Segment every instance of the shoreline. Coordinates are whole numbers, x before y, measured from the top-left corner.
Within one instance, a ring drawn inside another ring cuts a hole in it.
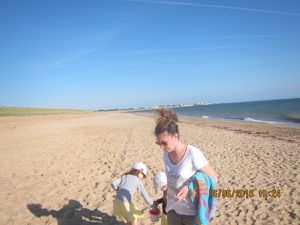
[[[209,119],[204,119],[191,117],[179,116],[179,122],[177,123],[188,124],[198,126],[203,126],[225,130],[230,131],[236,133],[242,133],[253,136],[260,137],[269,138],[275,140],[279,140],[292,143],[300,143],[300,127],[288,126],[276,124],[272,124],[252,123],[251,122],[247,123],[236,121],[228,121]],[[154,118],[153,114],[139,113],[134,113],[135,115],[150,118]],[[290,135],[286,135],[287,132]]]
[[[296,128],[300,129],[300,123],[293,122],[289,123],[285,122],[275,122],[277,121],[262,122],[248,121],[236,119],[232,119],[214,118],[211,117],[207,118],[191,116],[187,116],[179,115],[177,113],[178,117],[190,120],[208,121],[223,122],[246,124],[261,125],[265,125],[285,127]],[[154,118],[154,116],[155,112],[151,113],[152,112],[132,111],[121,111],[124,113],[132,113],[138,115],[147,115]]]

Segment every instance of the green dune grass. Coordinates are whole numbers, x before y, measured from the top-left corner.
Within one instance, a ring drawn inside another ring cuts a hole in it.
[[[0,116],[21,116],[40,115],[45,115],[64,114],[69,114],[82,113],[86,113],[91,112],[86,110],[68,109],[59,109],[45,108],[41,108],[21,107],[0,107]]]

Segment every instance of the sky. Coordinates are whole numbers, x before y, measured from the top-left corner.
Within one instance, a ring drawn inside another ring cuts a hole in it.
[[[42,0],[31,1],[0,0],[0,106],[14,106],[85,109],[94,110],[99,109],[124,108],[171,104],[202,102],[218,103],[293,98],[300,98],[300,0],[263,0],[170,0],[166,1],[152,0]]]

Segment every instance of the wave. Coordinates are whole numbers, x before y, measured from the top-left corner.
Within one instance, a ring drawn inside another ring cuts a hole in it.
[[[274,121],[261,120],[255,119],[248,117],[246,118],[241,119],[248,122],[262,123],[273,124],[285,124],[284,122]]]
[[[223,118],[212,117],[205,115],[203,116],[202,116],[199,118],[208,119],[213,118],[222,120],[226,120],[241,121],[256,123],[260,123],[273,124],[289,124],[288,122],[284,123],[286,122],[272,121],[264,120],[254,119],[249,117],[243,118],[239,117]]]

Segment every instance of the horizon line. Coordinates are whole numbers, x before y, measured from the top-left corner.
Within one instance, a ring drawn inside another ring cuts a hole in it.
[[[65,107],[67,108],[51,107],[31,106],[20,106],[4,105],[0,105],[0,109],[3,108],[23,108],[42,109],[47,109],[66,110],[81,110],[86,111],[105,110],[117,109],[119,110],[133,108],[142,108],[146,107],[163,106],[175,105],[186,104],[196,104],[201,102],[205,103],[214,104],[222,104],[241,103],[254,102],[267,101],[286,100],[296,99],[300,99],[300,95],[299,97],[288,98],[284,98],[266,99],[241,101],[231,102],[216,102],[202,101],[185,103],[169,104],[164,104],[150,105],[146,105],[138,107],[129,107],[131,106],[121,108],[115,107],[109,107],[109,109],[103,109],[99,108],[97,109],[77,108],[73,108]]]

